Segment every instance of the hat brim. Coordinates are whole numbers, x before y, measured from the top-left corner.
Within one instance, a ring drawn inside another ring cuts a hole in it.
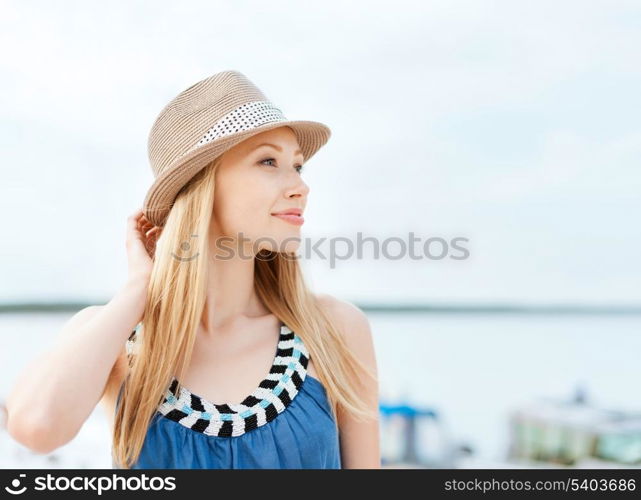
[[[231,134],[210,142],[177,159],[156,178],[145,197],[142,210],[147,219],[156,226],[162,227],[177,195],[181,188],[203,168],[216,158],[235,145],[252,136],[272,129],[287,126],[293,129],[297,137],[305,162],[310,158],[327,142],[331,135],[331,130],[325,124],[314,121],[280,121],[266,124],[247,130]]]

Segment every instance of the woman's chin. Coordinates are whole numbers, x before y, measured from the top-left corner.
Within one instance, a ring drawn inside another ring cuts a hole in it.
[[[272,252],[294,254],[299,252],[301,245],[301,238],[300,233],[297,232],[283,235],[282,232],[276,236],[267,238],[270,240],[270,244],[266,245],[261,245],[261,248]]]

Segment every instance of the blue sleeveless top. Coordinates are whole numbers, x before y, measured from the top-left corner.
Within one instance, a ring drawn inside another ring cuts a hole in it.
[[[327,396],[326,389],[318,379],[306,373],[310,356],[301,338],[281,322],[280,335],[271,369],[257,388],[239,404],[214,404],[182,387],[177,393],[178,379],[173,378],[160,405],[151,420],[141,452],[131,469],[251,469],[255,468],[278,469],[341,469],[339,433]],[[122,385],[116,403],[117,409],[122,392]],[[113,460],[112,468],[118,468]]]

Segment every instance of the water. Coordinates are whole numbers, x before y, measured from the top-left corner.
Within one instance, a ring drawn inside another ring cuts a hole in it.
[[[470,446],[478,462],[499,463],[507,452],[509,415],[512,410],[541,398],[569,398],[579,385],[587,391],[588,401],[603,407],[614,409],[641,410],[641,397],[636,389],[641,376],[638,354],[641,350],[641,316],[624,316],[557,315],[369,313],[377,356],[382,401],[391,402],[406,402],[431,408],[438,413],[449,441]],[[97,408],[73,441],[49,456],[33,454],[0,431],[0,467],[110,467],[110,438],[106,418],[101,407]],[[44,314],[0,314],[0,358],[5,376],[0,379],[0,400],[4,399],[22,367],[37,354],[50,347],[60,328],[72,313],[48,313]]]
[[[435,408],[440,414],[452,438],[471,445],[480,459],[499,460],[507,453],[509,415],[517,406],[544,398],[569,398],[579,385],[587,391],[588,401],[607,408],[641,410],[641,399],[636,388],[641,378],[641,366],[638,361],[641,338],[638,334],[641,321],[640,316],[603,316],[471,315],[410,315],[370,314],[380,367],[381,395],[396,399],[401,396],[415,403]]]

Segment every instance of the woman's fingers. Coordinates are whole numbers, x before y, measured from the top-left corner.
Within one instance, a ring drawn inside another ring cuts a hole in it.
[[[139,227],[139,220],[142,213],[142,209],[138,209],[138,210],[130,215],[127,220],[127,239],[132,238],[137,236],[136,233]]]
[[[128,231],[128,237],[132,237],[142,239],[142,237],[147,238],[154,236],[155,238],[161,228],[157,227],[146,218],[141,207],[129,216],[127,225]]]

